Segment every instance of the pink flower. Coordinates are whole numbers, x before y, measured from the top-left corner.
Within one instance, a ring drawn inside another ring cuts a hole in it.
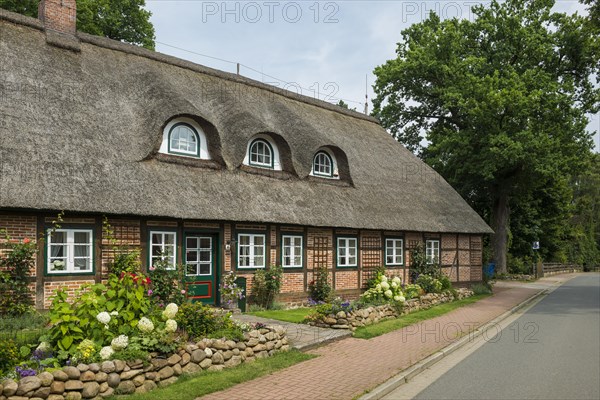
[[[147,291],[147,295],[149,296],[152,295],[153,292],[152,289],[150,289]]]
[[[155,267],[151,266],[149,267],[149,271],[154,271],[155,269]]]
[[[30,243],[30,239],[28,238],[24,238],[23,242],[24,244],[28,244]]]
[[[182,295],[186,293],[186,291],[185,290],[181,290],[181,293]]]

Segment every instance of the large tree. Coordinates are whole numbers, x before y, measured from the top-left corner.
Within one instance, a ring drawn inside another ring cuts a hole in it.
[[[155,44],[155,35],[154,28],[150,21],[151,12],[145,9],[145,0],[77,0],[77,29],[84,32],[142,46],[149,49],[154,50]],[[0,8],[34,17],[38,17],[38,6],[39,0],[0,0]]]
[[[397,139],[422,157],[439,172],[487,219],[494,230],[491,249],[499,271],[506,272],[506,259],[509,242],[511,209],[519,209],[520,220],[530,229],[530,239],[539,240],[553,228],[553,219],[568,220],[569,177],[582,168],[591,148],[591,136],[586,130],[586,113],[598,111],[599,92],[591,80],[598,73],[598,30],[583,17],[552,12],[553,0],[508,0],[501,3],[495,0],[488,6],[473,7],[474,20],[458,19],[441,20],[433,12],[427,19],[404,30],[397,48],[397,57],[376,68],[374,113]],[[544,207],[559,214],[551,216],[544,213]],[[424,137],[429,144],[422,147]]]

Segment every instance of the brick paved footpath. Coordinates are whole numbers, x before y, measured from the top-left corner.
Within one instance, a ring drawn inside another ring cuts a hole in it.
[[[543,289],[534,285],[512,286],[495,287],[495,295],[433,319],[367,340],[354,338],[349,338],[338,341],[308,352],[319,356],[318,357],[292,366],[283,370],[235,386],[226,390],[204,396],[201,400],[308,399],[314,400],[327,399],[352,399],[384,382],[396,374],[456,340],[459,327],[466,333],[502,314]],[[490,338],[496,333],[490,331]]]

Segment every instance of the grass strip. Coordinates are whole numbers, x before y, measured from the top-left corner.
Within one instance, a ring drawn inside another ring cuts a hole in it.
[[[220,371],[206,371],[191,375],[182,375],[177,382],[164,388],[159,388],[147,393],[122,396],[112,396],[108,399],[147,400],[191,400],[215,392],[224,390],[237,384],[257,378],[291,366],[295,364],[315,357],[314,355],[306,354],[294,349],[287,352],[278,353],[271,357],[260,359],[252,363],[245,363],[238,366]]]
[[[311,311],[311,308],[304,307],[300,308],[285,310],[269,310],[252,312],[248,314],[252,315],[265,318],[272,319],[294,323],[302,323],[304,319]]]
[[[420,310],[413,313],[402,316],[398,318],[387,320],[371,325],[357,328],[353,335],[355,338],[368,339],[375,337],[427,320],[443,315],[456,309],[464,306],[472,304],[491,295],[487,294],[481,294],[460,300],[435,306],[426,310]]]

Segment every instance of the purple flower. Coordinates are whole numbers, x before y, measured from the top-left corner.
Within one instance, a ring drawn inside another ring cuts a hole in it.
[[[152,288],[151,290],[150,288],[147,293],[148,296],[151,296],[153,292]]]
[[[29,368],[25,365],[20,365],[15,368],[15,372],[22,378],[29,376],[35,376],[37,372],[33,369]]]

